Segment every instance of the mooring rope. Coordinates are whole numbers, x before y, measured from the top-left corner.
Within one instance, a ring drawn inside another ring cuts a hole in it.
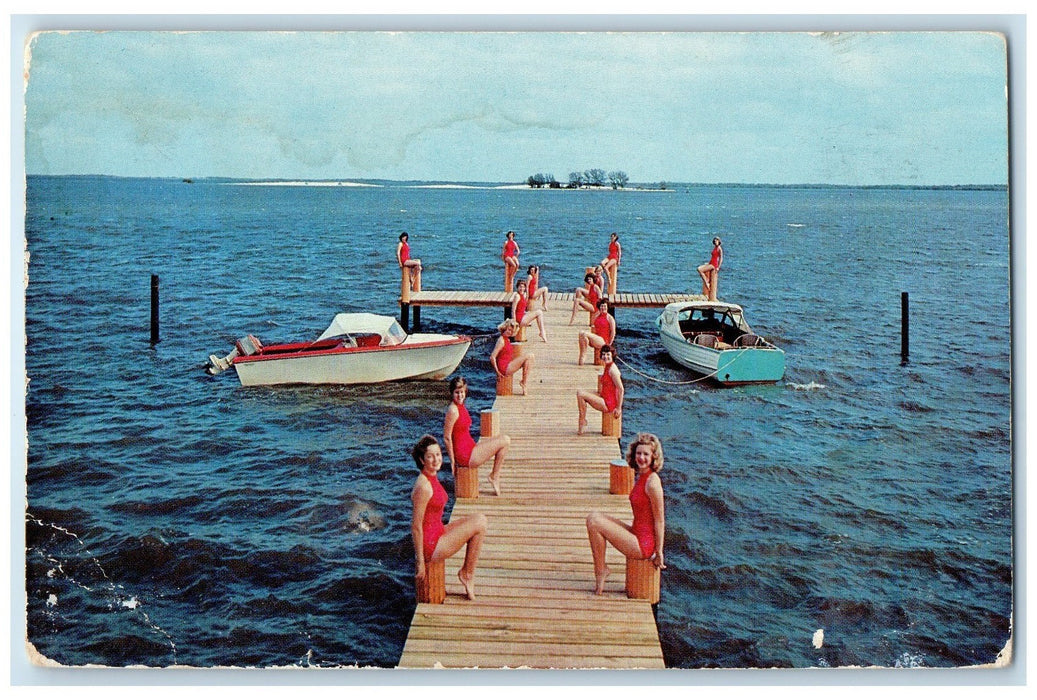
[[[645,378],[658,383],[676,386],[694,384],[716,376],[719,372],[737,361],[741,355],[750,348],[744,348],[734,357],[728,362],[713,372],[696,379],[678,382],[665,380],[643,373],[628,363],[621,357],[617,355],[616,359],[633,372]]]

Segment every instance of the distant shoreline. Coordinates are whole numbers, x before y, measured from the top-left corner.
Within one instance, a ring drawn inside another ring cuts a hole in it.
[[[438,180],[330,179],[282,179],[268,178],[256,179],[221,177],[159,177],[86,174],[65,174],[59,175],[27,174],[25,178],[61,178],[177,181],[186,184],[213,184],[246,186],[285,187],[340,187],[363,188],[393,187],[423,189],[470,189],[525,190],[533,192],[593,192],[597,191],[610,192],[630,191],[635,192],[671,192],[681,190],[715,188],[820,189],[848,189],[865,190],[872,189],[994,191],[1008,191],[1009,184],[918,185],[898,184],[870,184],[864,185],[813,183],[779,184],[769,183],[696,183],[668,182],[665,189],[659,188],[657,183],[638,183],[615,189],[608,186],[571,189],[567,188],[533,188],[524,183],[492,182],[447,182]]]

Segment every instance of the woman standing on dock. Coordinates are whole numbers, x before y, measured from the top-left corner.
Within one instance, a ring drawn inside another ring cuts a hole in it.
[[[513,280],[520,266],[518,257],[520,253],[519,245],[514,241],[515,233],[509,230],[506,234],[506,238],[501,257],[505,265],[505,287],[506,291],[510,291],[510,286],[509,281]]]
[[[437,474],[442,464],[442,451],[435,437],[427,434],[421,437],[411,453],[420,472],[413,487],[411,496],[413,508],[411,529],[416,561],[416,579],[422,583],[426,576],[426,563],[445,560],[462,548],[466,547],[463,565],[457,573],[468,599],[475,599],[474,576],[482,542],[486,533],[488,519],[481,513],[455,517],[449,524],[444,525],[442,520],[447,494],[438,480]]]
[[[535,265],[530,265],[527,270],[528,294],[531,303],[535,302],[539,302],[541,307],[545,312],[549,310],[547,306],[547,301],[548,287],[539,285],[540,281],[539,275],[540,273],[539,266]]]
[[[584,389],[579,389],[577,393],[578,411],[579,415],[577,435],[582,435],[587,423],[586,415],[588,406],[603,413],[612,413],[613,417],[618,420],[621,416],[624,393],[620,370],[614,363],[614,355],[613,348],[607,344],[601,346],[600,355],[604,370],[598,379],[597,393],[593,393]]]
[[[517,289],[512,301],[512,317],[520,327],[530,327],[535,320],[538,327],[540,337],[545,343],[547,341],[545,330],[543,322],[544,310],[539,308],[534,311],[528,311],[529,301],[527,282],[523,280],[518,282]]]
[[[714,237],[712,242],[714,247],[711,254],[710,262],[699,266],[697,270],[703,281],[703,285],[702,294],[709,297],[712,285],[711,280],[711,276],[718,273],[723,261],[723,252],[720,237]]]
[[[662,468],[664,459],[661,443],[655,435],[648,433],[639,433],[628,449],[627,462],[637,473],[636,480],[629,497],[633,514],[633,524],[629,525],[613,517],[597,512],[588,515],[586,525],[593,557],[595,578],[595,595],[601,595],[610,571],[605,561],[606,543],[610,543],[629,559],[650,559],[659,569],[665,569],[663,553],[665,526],[664,499],[661,481],[658,473]]]
[[[621,246],[618,240],[618,234],[614,232],[610,236],[609,248],[607,257],[601,261],[600,265],[611,281],[615,280],[615,275],[621,260],[622,251]]]
[[[574,302],[569,325],[573,325],[577,311],[581,308],[589,312],[593,312],[596,308],[598,300],[603,296],[603,291],[601,286],[596,283],[596,278],[594,273],[587,273],[584,278],[585,286],[576,288],[574,292]]]
[[[608,306],[609,302],[607,298],[603,297],[598,300],[596,312],[592,318],[590,330],[580,331],[578,338],[579,348],[578,365],[582,365],[585,351],[590,347],[597,349],[606,346],[613,346],[615,340],[616,330],[615,320],[608,312]]]
[[[502,378],[513,375],[521,369],[522,373],[520,384],[524,396],[527,392],[527,384],[534,362],[535,356],[531,353],[526,353],[516,358],[511,340],[519,325],[512,319],[507,319],[497,327],[501,334],[490,356],[491,364],[498,378]]]
[[[409,235],[405,231],[399,235],[399,242],[396,253],[399,265],[401,269],[409,269],[410,283],[412,291],[420,291],[421,287],[421,275],[422,267],[420,259],[410,257]]]
[[[510,436],[482,437],[476,442],[471,438],[470,429],[472,421],[465,404],[468,393],[468,383],[464,377],[458,376],[452,379],[449,385],[452,399],[447,409],[443,429],[444,442],[451,462],[451,471],[456,477],[456,467],[478,467],[493,457],[493,467],[488,477],[495,495],[500,495],[500,472],[511,441]]]

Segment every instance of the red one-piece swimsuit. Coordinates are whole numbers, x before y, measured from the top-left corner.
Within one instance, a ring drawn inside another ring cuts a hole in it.
[[[503,348],[497,356],[497,365],[498,369],[501,374],[506,374],[509,366],[513,358],[513,351],[512,344],[509,338],[505,336],[501,336],[504,342]]]
[[[605,403],[608,412],[614,411],[618,405],[618,397],[616,387],[610,375],[610,371],[614,363],[610,363],[604,366],[604,371],[601,378],[601,396]]]
[[[423,536],[424,556],[427,561],[431,559],[439,540],[445,529],[442,519],[447,497],[446,492],[438,480],[437,475],[426,476],[433,488],[433,494],[426,506],[423,523]]]
[[[472,451],[476,443],[470,435],[471,417],[464,403],[457,404],[459,415],[452,428],[451,438],[456,466],[465,467],[469,466]]]
[[[632,526],[633,532],[637,538],[642,555],[646,559],[650,558],[655,551],[654,532],[654,519],[650,500],[645,490],[646,483],[652,471],[642,477],[639,477],[632,489],[629,498],[633,514],[633,522]]]

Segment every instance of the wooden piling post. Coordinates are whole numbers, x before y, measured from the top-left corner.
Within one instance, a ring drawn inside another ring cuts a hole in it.
[[[480,437],[497,437],[500,433],[500,415],[495,409],[485,409],[480,412]]]
[[[639,559],[627,557],[626,562],[626,591],[628,598],[643,599],[653,604],[658,603],[660,599],[661,579],[660,570],[651,559]]]
[[[909,299],[908,292],[901,292],[901,360],[902,364],[907,364],[909,360]]]
[[[719,277],[718,270],[715,269],[710,272],[710,282],[708,292],[708,301],[717,301]]]
[[[160,341],[159,328],[159,276],[155,274],[151,274],[151,295],[150,318],[150,342],[152,347]]]
[[[418,603],[442,604],[445,599],[445,560],[431,561],[426,560],[425,564],[426,574],[424,580],[416,583],[416,595]]]
[[[500,376],[497,377],[496,388],[496,396],[513,396],[513,380],[514,374],[502,377]]]
[[[622,414],[619,418],[615,418],[612,411],[606,411],[602,413],[602,422],[601,435],[609,437],[621,437],[622,429]]]
[[[634,482],[634,471],[624,459],[617,459],[610,462],[610,482],[609,493],[615,495],[627,495],[631,492]]]
[[[469,467],[457,466],[455,469],[455,497],[462,498],[474,499],[479,497],[479,488],[478,467]]]

